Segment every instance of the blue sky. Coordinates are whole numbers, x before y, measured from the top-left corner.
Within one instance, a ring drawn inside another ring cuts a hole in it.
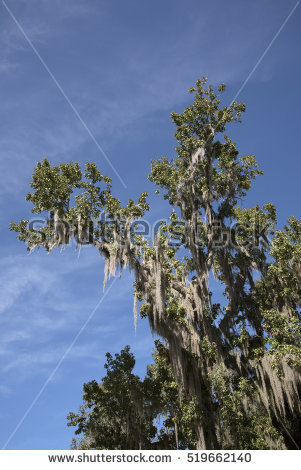
[[[126,184],[124,188],[12,19],[4,5],[0,1],[0,122],[1,220],[0,273],[1,283],[0,306],[0,391],[1,447],[5,443],[66,350],[102,296],[103,261],[93,249],[83,248],[79,257],[73,246],[48,256],[40,250],[28,255],[24,247],[8,229],[10,221],[30,217],[30,206],[24,199],[35,163],[46,156],[53,164],[70,161],[95,161],[103,173],[113,176],[113,192],[123,200],[137,197],[141,191],[149,190],[153,221],[164,216],[164,205],[146,176],[150,169],[150,161],[163,155],[174,156],[174,129],[170,119],[170,111],[181,112],[191,98],[187,91],[199,77],[206,75],[212,84],[227,83],[225,102],[231,101],[295,5],[296,0],[195,0],[133,1],[53,0],[7,0],[7,5],[94,136],[106,153]],[[238,98],[248,106],[242,124],[233,126],[228,133],[237,143],[241,153],[254,153],[265,174],[257,179],[245,202],[246,207],[272,201],[277,207],[280,228],[290,215],[300,216],[298,184],[301,166],[297,141],[300,130],[300,64],[299,55],[301,6],[297,7]],[[7,445],[7,449],[68,449],[74,430],[66,427],[66,415],[80,406],[83,382],[103,377],[104,354],[109,351],[113,354],[129,343],[137,358],[136,372],[142,376],[150,359],[153,340],[146,320],[139,320],[135,336],[132,309],[132,277],[127,273],[112,287],[58,370]]]

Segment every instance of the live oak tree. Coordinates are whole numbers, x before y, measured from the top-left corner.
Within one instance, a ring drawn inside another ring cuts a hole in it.
[[[78,163],[70,163],[52,167],[46,158],[37,164],[27,199],[33,203],[35,213],[50,212],[44,227],[35,229],[25,220],[11,226],[28,245],[28,249],[43,247],[50,251],[55,247],[64,247],[74,236],[79,244],[88,243],[94,246],[105,260],[105,285],[109,276],[128,267],[135,272],[134,304],[135,316],[139,304],[141,316],[148,318],[151,329],[168,343],[171,366],[180,396],[195,403],[193,427],[199,449],[240,448],[297,448],[301,440],[298,424],[300,417],[300,330],[301,221],[292,217],[283,231],[276,230],[276,209],[271,203],[251,208],[241,208],[241,203],[255,177],[260,174],[254,155],[239,155],[236,145],[225,133],[227,124],[240,121],[245,105],[234,101],[228,106],[222,106],[220,96],[226,87],[222,83],[215,92],[202,78],[190,90],[195,100],[181,113],[171,113],[176,126],[177,156],[172,161],[166,157],[153,161],[149,177],[170,205],[169,222],[162,223],[153,243],[149,243],[140,235],[136,235],[133,223],[148,212],[147,193],[142,193],[136,204],[131,199],[124,208],[111,191],[111,179],[101,174],[94,163],[87,163],[83,174]],[[223,287],[224,300],[217,299],[209,284],[211,273]]]

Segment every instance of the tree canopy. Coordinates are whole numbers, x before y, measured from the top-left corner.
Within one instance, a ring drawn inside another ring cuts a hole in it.
[[[183,442],[194,447],[202,449],[245,448],[297,448],[301,441],[299,424],[301,411],[299,398],[301,357],[300,352],[301,335],[300,320],[301,292],[301,220],[291,217],[283,230],[276,229],[276,209],[270,201],[261,207],[242,208],[242,201],[255,178],[262,174],[253,155],[240,155],[236,145],[225,132],[228,124],[240,121],[246,105],[234,101],[228,106],[222,106],[221,99],[225,84],[220,85],[215,92],[203,77],[190,91],[195,100],[181,113],[171,113],[176,129],[176,158],[169,160],[166,156],[152,162],[149,178],[171,206],[167,222],[162,223],[152,243],[135,232],[135,223],[150,209],[145,191],[136,202],[130,199],[125,207],[112,193],[111,179],[101,174],[94,163],[86,163],[83,174],[78,163],[69,162],[53,167],[46,158],[36,166],[27,200],[33,204],[32,213],[49,213],[44,226],[36,229],[25,220],[10,225],[30,250],[42,246],[49,252],[56,247],[63,247],[74,237],[78,244],[90,243],[105,260],[104,286],[109,276],[128,267],[135,272],[134,299],[135,313],[139,305],[140,315],[148,318],[151,329],[167,342],[170,365],[179,398],[190,404],[190,423],[191,437],[187,438],[182,425]],[[123,366],[132,388],[142,384],[131,376],[131,357],[125,349],[116,360],[124,359]],[[211,273],[223,286],[223,300],[217,299],[210,287]],[[134,418],[132,425],[138,427],[135,444],[130,444],[123,435],[115,436],[120,445],[136,445],[143,426],[152,426],[144,422],[138,426]],[[102,384],[96,388],[101,397],[108,383],[104,378]]]

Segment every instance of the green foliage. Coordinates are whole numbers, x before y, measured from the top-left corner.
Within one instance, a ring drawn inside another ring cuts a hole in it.
[[[94,380],[84,385],[83,404],[80,408],[78,413],[68,413],[68,425],[77,427],[75,435],[83,435],[77,443],[73,441],[73,447],[95,449],[128,449],[151,448],[156,429],[153,423],[155,415],[149,400],[149,392],[139,377],[133,374],[135,359],[127,345],[120,354],[116,354],[114,360],[111,354],[106,354],[107,361],[105,365],[107,374],[99,384]]]
[[[170,365],[167,348],[161,342],[155,341],[154,363],[148,367],[144,380],[133,374],[135,359],[127,345],[113,360],[112,354],[106,353],[107,361],[105,365],[107,372],[106,376],[98,383],[94,380],[84,385],[83,402],[79,409],[78,413],[69,412],[67,425],[76,427],[75,434],[80,436],[77,440],[73,439],[71,447],[76,449],[158,449],[195,448],[196,438],[193,429],[193,422],[196,418],[194,404],[178,396],[179,392]]]
[[[301,325],[300,323],[301,315],[301,221],[291,216],[289,220],[289,225],[285,226],[283,231],[277,230],[271,244],[270,255],[274,258],[274,262],[269,265],[266,273],[257,284],[256,296],[264,319],[263,324],[267,336],[267,340],[270,346],[269,351],[274,360],[274,365],[276,368],[280,359],[285,358],[292,367],[301,367]]]
[[[274,427],[271,420],[262,406],[259,401],[254,403],[254,386],[251,381],[241,377],[237,377],[227,370],[225,366],[221,365],[215,367],[210,374],[210,379],[213,391],[213,395],[220,410],[221,429],[221,434],[220,438],[223,449],[252,449],[257,450],[280,449],[284,448],[284,442],[282,436]]]
[[[101,174],[94,162],[87,162],[83,175],[78,163],[71,162],[51,167],[49,161],[45,158],[42,162],[38,162],[33,174],[33,180],[30,184],[34,191],[27,194],[26,199],[33,204],[32,213],[48,213],[45,225],[37,229],[28,226],[28,220],[23,220],[18,224],[11,222],[10,230],[18,232],[18,239],[27,243],[29,250],[39,247],[43,247],[50,252],[54,247],[68,244],[72,237],[76,238],[78,243],[89,243],[97,246],[102,239],[112,239],[113,228],[105,221],[100,218],[101,213],[105,210],[107,217],[116,220],[141,218],[149,207],[146,201],[147,193],[143,192],[138,199],[136,205],[133,200],[129,200],[126,206],[122,207],[119,199],[114,197],[111,193],[111,179]],[[97,227],[94,226],[87,235],[92,223],[97,220]]]
[[[169,349],[163,344],[158,339],[155,343],[155,348],[153,356],[155,362],[148,367],[146,380],[153,391],[154,401],[158,400],[160,414],[164,419],[158,433],[158,441],[160,449],[185,449],[187,448],[192,449],[196,448],[197,440],[194,428],[194,424],[198,416],[198,410],[195,401],[186,397],[183,388],[178,386],[171,368],[170,353]]]
[[[238,199],[244,196],[251,185],[251,180],[263,172],[257,169],[257,165],[254,155],[246,155],[239,158],[235,143],[228,136],[224,134],[224,142],[214,141],[214,137],[219,133],[224,132],[226,124],[231,122],[240,121],[241,115],[245,110],[245,104],[234,102],[228,107],[220,107],[220,101],[211,86],[204,88],[206,78],[197,81],[195,88],[191,88],[190,92],[195,94],[194,102],[185,109],[183,114],[175,113],[170,114],[177,127],[175,136],[179,144],[176,148],[178,156],[174,161],[169,161],[166,156],[159,160],[153,160],[149,179],[162,188],[166,190],[164,197],[172,204],[178,205],[184,211],[184,203],[191,192],[191,179],[193,174],[195,188],[194,195],[195,199],[194,204],[196,210],[206,205],[206,196],[210,192],[211,199],[219,204],[220,215],[230,216],[232,212],[232,207]],[[200,155],[198,161],[191,164],[191,155],[200,148],[210,151],[210,162],[204,156]],[[221,85],[218,91],[220,93],[224,92],[225,86]]]

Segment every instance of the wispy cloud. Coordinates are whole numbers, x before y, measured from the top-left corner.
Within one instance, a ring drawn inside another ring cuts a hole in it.
[[[0,343],[0,356],[2,363],[1,373],[6,375],[18,371],[14,376],[20,381],[47,370],[56,363],[96,302],[102,295],[102,263],[97,252],[88,249],[83,251],[82,257],[78,259],[74,250],[53,257],[43,256],[8,256],[0,261],[2,293],[0,301],[0,322],[1,326]],[[105,344],[110,337],[112,345],[120,346],[116,340],[129,325],[130,318],[127,314],[132,308],[132,302],[120,316],[120,304],[127,305],[130,299],[131,283],[129,274],[122,279],[117,281],[118,286],[113,295],[108,295],[108,299],[100,306],[93,319],[93,325],[88,325],[86,333],[90,340],[73,348],[68,356],[70,360],[75,359],[84,361],[89,357],[91,365],[103,361]],[[92,276],[93,280],[91,284],[95,284],[99,287],[90,291],[86,288],[87,277]],[[86,282],[81,286],[83,275]],[[74,292],[75,283],[78,291]],[[92,275],[96,269],[97,276]]]
[[[5,385],[0,385],[0,394],[4,395],[5,396],[9,395],[11,391],[10,388]]]
[[[1,271],[0,280],[2,288],[0,303],[0,314],[11,307],[14,303],[25,291],[32,290],[45,293],[46,285],[48,289],[56,278],[51,273],[43,269],[36,263],[32,265],[28,263],[24,263],[24,256],[20,257],[8,257],[2,260],[1,261]]]

